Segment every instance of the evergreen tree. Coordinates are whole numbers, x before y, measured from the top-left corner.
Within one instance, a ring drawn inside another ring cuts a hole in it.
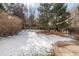
[[[50,14],[51,16],[50,12],[51,4],[47,3],[43,3],[45,4],[40,4],[40,7],[38,9],[40,13],[39,16],[39,23],[42,28],[47,29],[49,28],[49,24],[48,23],[50,19]]]
[[[78,3],[77,9],[79,12],[79,5]]]
[[[53,25],[55,26],[53,26],[55,30],[59,30],[59,31],[63,29],[66,29],[67,28],[69,24],[66,20],[69,18],[70,14],[67,10],[67,5],[66,5],[63,3],[55,3],[53,6],[52,10],[51,11],[51,12],[53,16]]]
[[[3,5],[4,4],[0,3],[0,12],[4,10],[5,10]]]

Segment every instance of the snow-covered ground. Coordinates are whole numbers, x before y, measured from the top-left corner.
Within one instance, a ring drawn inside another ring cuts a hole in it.
[[[7,56],[17,56],[15,55],[20,56],[27,56],[34,55],[32,56],[36,55],[34,56],[41,55],[43,56],[46,55],[44,56],[48,55],[48,51],[49,53],[52,47],[53,49],[52,44],[53,43],[55,43],[57,41],[67,41],[72,40],[74,39],[59,36],[55,35],[43,35],[35,33],[36,30],[24,30],[19,33],[17,34],[19,35],[10,36],[6,38],[0,38],[0,55]]]

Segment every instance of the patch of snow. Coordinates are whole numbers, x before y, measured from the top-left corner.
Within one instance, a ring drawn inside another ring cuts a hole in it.
[[[58,41],[69,41],[74,39],[59,36],[55,35],[43,35],[35,33],[37,31],[35,30],[31,31],[33,30],[24,30],[19,33],[17,34],[19,35],[10,36],[6,38],[1,38],[0,43],[0,55],[5,56],[10,56],[8,55],[17,56],[15,55],[24,56],[31,56],[29,55],[34,56],[38,56],[39,55],[44,56],[48,55],[48,51],[49,53],[52,47],[52,43],[54,43]]]

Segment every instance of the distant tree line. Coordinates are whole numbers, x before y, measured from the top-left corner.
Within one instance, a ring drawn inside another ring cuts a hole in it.
[[[37,25],[38,28],[43,29],[51,30],[52,29],[59,31],[66,30],[70,24],[67,20],[70,16],[70,14],[68,10],[67,9],[67,5],[63,3],[40,3],[40,7],[39,5],[38,10],[39,14],[37,20],[38,20],[37,23],[34,22],[36,22],[34,14],[35,14],[35,10],[33,10],[33,9],[30,5],[29,9],[26,7],[28,6],[21,3],[1,3],[0,5],[0,9],[4,10],[5,9],[8,14],[16,16],[22,19],[23,19],[25,26],[26,27],[31,27],[36,24]],[[29,10],[30,15],[28,17],[28,12]]]

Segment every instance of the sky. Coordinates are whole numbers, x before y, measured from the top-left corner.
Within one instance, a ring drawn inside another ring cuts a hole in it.
[[[70,11],[75,9],[77,7],[78,3],[67,3],[68,7],[68,11],[69,9]]]

